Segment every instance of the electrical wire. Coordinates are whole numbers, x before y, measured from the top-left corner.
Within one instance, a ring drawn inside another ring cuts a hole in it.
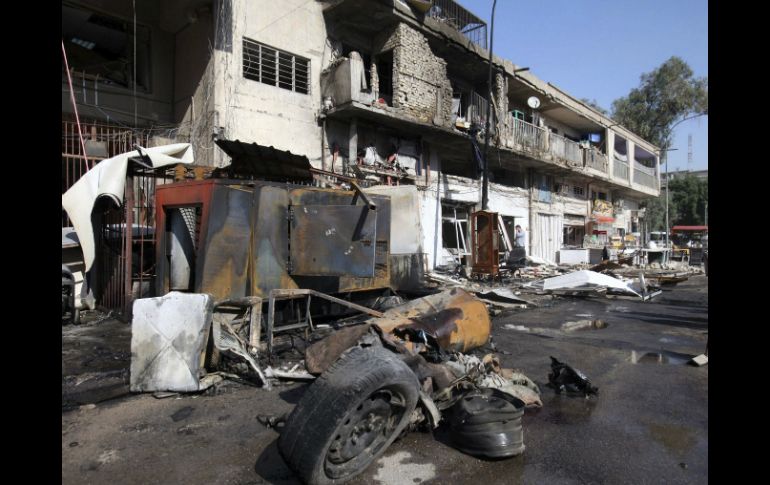
[[[138,113],[137,106],[136,83],[137,74],[136,73],[137,58],[136,37],[136,29],[137,25],[136,20],[136,0],[132,0],[133,10],[133,78],[133,83],[134,119],[134,126],[138,125],[137,115]]]
[[[63,40],[62,38],[62,51],[66,69],[70,91],[70,95],[76,119],[79,137],[81,145],[83,157],[80,164],[85,163],[85,170],[88,171],[87,154],[80,122],[72,84],[72,80],[68,64],[68,61]]]

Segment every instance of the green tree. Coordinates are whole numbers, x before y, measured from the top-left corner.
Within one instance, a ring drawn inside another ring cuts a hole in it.
[[[657,231],[665,231],[665,196],[646,200],[642,202],[641,207],[645,209],[645,218],[650,232]]]
[[[708,199],[708,186],[707,181],[689,174],[684,177],[673,179],[670,184],[670,199],[673,203],[674,210],[670,207],[670,218],[672,225],[703,225],[705,222],[705,204]]]
[[[649,73],[642,74],[639,87],[631,90],[628,96],[615,100],[612,105],[612,119],[664,150],[669,148],[671,144],[672,132],[671,128],[686,117],[707,112],[708,106],[708,79],[695,77],[691,68],[681,58],[674,56]]]
[[[708,110],[708,79],[704,77],[696,77],[687,63],[678,57],[674,56],[652,71],[641,75],[639,87],[632,89],[627,96],[617,99],[613,102],[611,117],[617,122],[665,151],[671,146],[673,129],[678,123],[689,117],[700,114],[706,114]],[[692,181],[687,178],[672,180],[669,187],[669,220],[671,225],[680,224],[702,224],[707,198],[707,184],[701,180]],[[642,205],[646,210],[648,230],[652,231],[665,230],[665,191],[659,198],[647,200]]]
[[[608,110],[605,109],[601,106],[599,104],[595,99],[581,98],[580,101],[598,111],[604,115],[608,115],[609,114]]]

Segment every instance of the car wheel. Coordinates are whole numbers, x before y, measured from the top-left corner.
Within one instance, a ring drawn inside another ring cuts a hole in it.
[[[398,356],[378,345],[370,347],[352,347],[308,388],[287,420],[278,442],[279,451],[291,469],[306,483],[322,485],[347,481],[362,472],[387,449],[406,427],[419,399],[419,386],[416,376]]]

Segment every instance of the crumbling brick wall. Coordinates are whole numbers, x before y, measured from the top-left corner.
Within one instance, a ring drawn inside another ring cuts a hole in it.
[[[495,83],[494,88],[496,116],[498,122],[496,135],[498,138],[498,143],[501,144],[504,142],[500,139],[505,136],[512,129],[510,120],[508,115],[509,105],[507,93],[508,93],[508,79],[502,74],[498,72],[495,76]]]
[[[381,40],[381,46],[376,52],[386,52],[393,49],[393,106],[402,109],[407,113],[423,122],[429,123],[434,121],[443,126],[451,126],[452,96],[452,87],[446,73],[446,61],[434,55],[425,36],[402,22],[391,33]]]

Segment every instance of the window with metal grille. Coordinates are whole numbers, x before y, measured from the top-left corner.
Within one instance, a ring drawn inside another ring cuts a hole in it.
[[[243,38],[243,74],[245,78],[307,95],[309,91],[309,72],[310,64],[309,60],[281,50],[273,48],[250,39]]]
[[[580,186],[573,186],[573,195],[580,197],[583,197],[585,194],[584,188]]]

